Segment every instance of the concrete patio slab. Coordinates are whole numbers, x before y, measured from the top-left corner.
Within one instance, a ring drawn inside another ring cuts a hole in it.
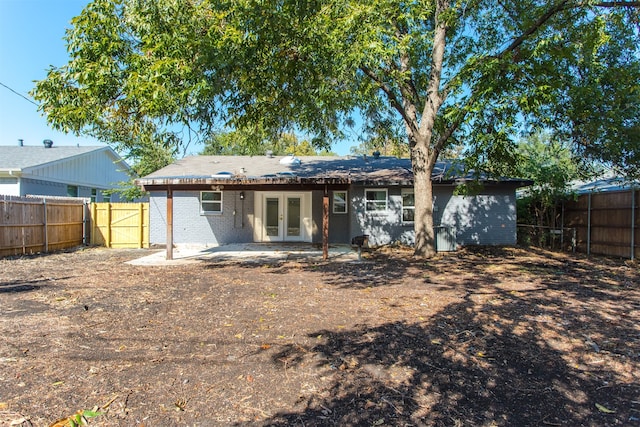
[[[166,250],[155,251],[151,254],[128,262],[133,265],[176,265],[205,262],[232,262],[255,263],[272,263],[295,259],[317,262],[323,261],[323,251],[316,245],[308,243],[247,243],[245,244],[230,244],[213,247],[191,246],[185,246],[177,245],[173,251],[173,260],[166,260]],[[329,245],[329,262],[359,262],[358,251],[349,245]]]

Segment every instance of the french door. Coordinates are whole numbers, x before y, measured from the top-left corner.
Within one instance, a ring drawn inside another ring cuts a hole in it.
[[[304,194],[296,193],[263,193],[261,206],[262,230],[262,241],[305,241],[304,216],[306,198]]]

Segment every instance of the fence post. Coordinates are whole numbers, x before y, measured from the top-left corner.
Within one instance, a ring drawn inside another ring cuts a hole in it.
[[[563,200],[562,204],[561,217],[561,232],[560,237],[561,243],[560,241],[561,249],[564,250],[564,223],[565,209],[565,205]]]
[[[49,253],[48,224],[48,220],[47,209],[46,198],[43,198],[43,209],[44,229],[45,249],[45,253]]]
[[[112,219],[111,210],[111,203],[107,203],[107,220],[106,222],[107,226],[105,240],[105,246],[108,248],[112,247],[111,246],[111,217]]]
[[[138,214],[139,220],[138,218],[139,235],[138,248],[143,248],[144,238],[144,230],[143,225],[144,227],[143,214],[143,203],[139,203],[138,206]]]
[[[587,253],[588,257],[590,255],[591,247],[591,212],[592,192],[588,193],[588,214],[587,235]]]
[[[92,201],[91,206],[91,224],[90,239],[92,245],[96,245],[97,227],[97,203]]]
[[[630,257],[632,261],[635,259],[635,195],[636,191],[633,186],[631,189],[631,252]]]

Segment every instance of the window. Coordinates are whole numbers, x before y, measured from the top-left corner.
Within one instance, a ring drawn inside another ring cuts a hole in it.
[[[67,196],[70,197],[78,197],[78,187],[76,186],[71,185],[67,185]]]
[[[90,199],[91,203],[95,203],[97,200],[97,189],[93,188],[91,190],[91,194]]]
[[[222,214],[222,192],[218,191],[202,191],[201,194],[201,214]]]
[[[347,191],[333,191],[333,214],[342,214],[347,213]]]
[[[415,214],[415,200],[414,191],[411,189],[402,189],[402,223],[413,223]]]
[[[366,189],[365,192],[365,212],[382,212],[387,210],[387,189]]]

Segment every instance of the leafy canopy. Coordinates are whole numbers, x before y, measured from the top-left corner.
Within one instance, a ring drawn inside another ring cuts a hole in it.
[[[416,136],[430,134],[429,149],[440,151],[450,144],[467,143],[472,159],[510,158],[523,122],[558,131],[586,155],[606,160],[630,172],[637,172],[639,136],[640,72],[638,57],[638,1],[600,2],[579,0],[517,1],[370,0],[366,1],[262,0],[205,1],[187,0],[95,0],[74,20],[66,36],[70,58],[68,65],[50,68],[47,78],[37,84],[34,94],[53,126],[62,130],[90,134],[128,150],[138,143],[138,134],[185,150],[189,144],[202,142],[224,125],[240,128],[258,125],[274,133],[295,126],[310,133],[314,145],[325,147],[358,117],[364,117],[366,129],[395,128],[399,124],[410,146]]]

